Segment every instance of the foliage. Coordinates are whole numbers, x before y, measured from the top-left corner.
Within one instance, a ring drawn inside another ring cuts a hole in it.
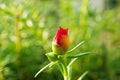
[[[109,7],[105,8],[106,9],[100,10],[98,7],[96,10],[91,8],[90,1],[88,0],[0,0],[0,80],[34,80],[34,76],[39,69],[40,69],[48,63],[49,63],[48,59],[46,58],[45,53],[50,52],[51,52],[51,45],[52,39],[55,33],[55,32],[59,26],[68,27],[70,31],[69,32],[71,45],[70,49],[74,46],[79,42],[84,40],[86,43],[81,47],[74,51],[73,54],[80,52],[88,51],[92,52],[92,54],[85,57],[81,57],[81,59],[76,60],[76,61],[73,66],[73,75],[72,80],[75,80],[79,78],[79,75],[83,74],[88,69],[88,73],[84,79],[91,80],[99,80],[97,79],[106,80],[116,80],[120,79],[120,66],[119,62],[120,56],[119,51],[120,53],[120,26],[119,28],[120,22],[120,17],[119,6],[114,7],[109,9]],[[37,78],[39,80],[61,80],[63,79],[56,67],[54,66],[55,67],[48,70],[43,71]]]

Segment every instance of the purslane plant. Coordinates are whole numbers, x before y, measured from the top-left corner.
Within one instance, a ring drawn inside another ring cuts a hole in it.
[[[74,62],[80,57],[88,54],[91,52],[85,52],[72,55],[71,53],[81,45],[85,42],[83,41],[79,43],[73,48],[72,49],[67,51],[67,50],[69,46],[70,42],[68,34],[68,29],[64,29],[61,27],[59,27],[58,31],[57,31],[52,43],[52,52],[48,53],[46,53],[46,55],[48,58],[50,62],[50,63],[45,66],[36,73],[35,76],[36,77],[44,70],[47,68],[49,68],[53,66],[53,65],[57,65],[61,72],[63,76],[64,80],[71,80],[72,72],[72,66],[73,62]],[[88,73],[86,72],[78,78],[78,80],[82,80],[82,78]]]

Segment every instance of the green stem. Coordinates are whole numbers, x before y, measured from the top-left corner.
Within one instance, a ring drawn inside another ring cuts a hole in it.
[[[15,32],[17,40],[16,43],[16,49],[17,53],[20,53],[21,49],[21,35],[19,27],[20,16],[19,12],[16,16],[16,21]]]
[[[18,54],[17,58],[16,63],[19,68],[20,62],[21,53],[20,55],[21,51],[21,33],[19,24],[20,20],[20,13],[17,13],[15,16],[15,21],[16,19],[15,25],[15,29],[16,43],[16,53],[18,53],[17,56]]]
[[[81,30],[83,31],[81,31],[83,35],[82,36],[82,37],[85,41],[86,37],[87,29],[87,9],[89,0],[82,0],[82,4],[80,10],[80,25],[82,29]]]
[[[59,61],[58,64],[58,66],[63,76],[64,80],[69,80],[67,70],[67,66],[61,61]]]

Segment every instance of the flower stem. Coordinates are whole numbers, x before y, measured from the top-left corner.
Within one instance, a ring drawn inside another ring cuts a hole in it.
[[[19,27],[20,15],[18,12],[16,15],[16,21],[15,32],[17,40],[16,43],[16,49],[17,53],[20,53],[21,49],[21,35]]]
[[[67,70],[67,66],[61,61],[59,61],[58,64],[58,66],[63,76],[64,80],[69,80]]]

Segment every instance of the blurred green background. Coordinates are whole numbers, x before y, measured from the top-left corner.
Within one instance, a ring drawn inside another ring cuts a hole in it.
[[[80,52],[90,51],[92,54],[82,57],[75,62],[73,66],[73,73],[72,80],[76,80],[83,72],[88,71],[89,73],[85,76],[84,80],[120,80],[120,0],[0,0],[0,80],[63,80],[63,78],[59,70],[55,67],[48,69],[43,72],[35,79],[34,76],[38,70],[44,66],[49,62],[44,53],[51,52],[51,46],[52,40],[59,26],[69,29],[69,35],[71,43],[69,49],[70,49],[82,41],[85,41],[85,44],[78,48],[73,54]]]

